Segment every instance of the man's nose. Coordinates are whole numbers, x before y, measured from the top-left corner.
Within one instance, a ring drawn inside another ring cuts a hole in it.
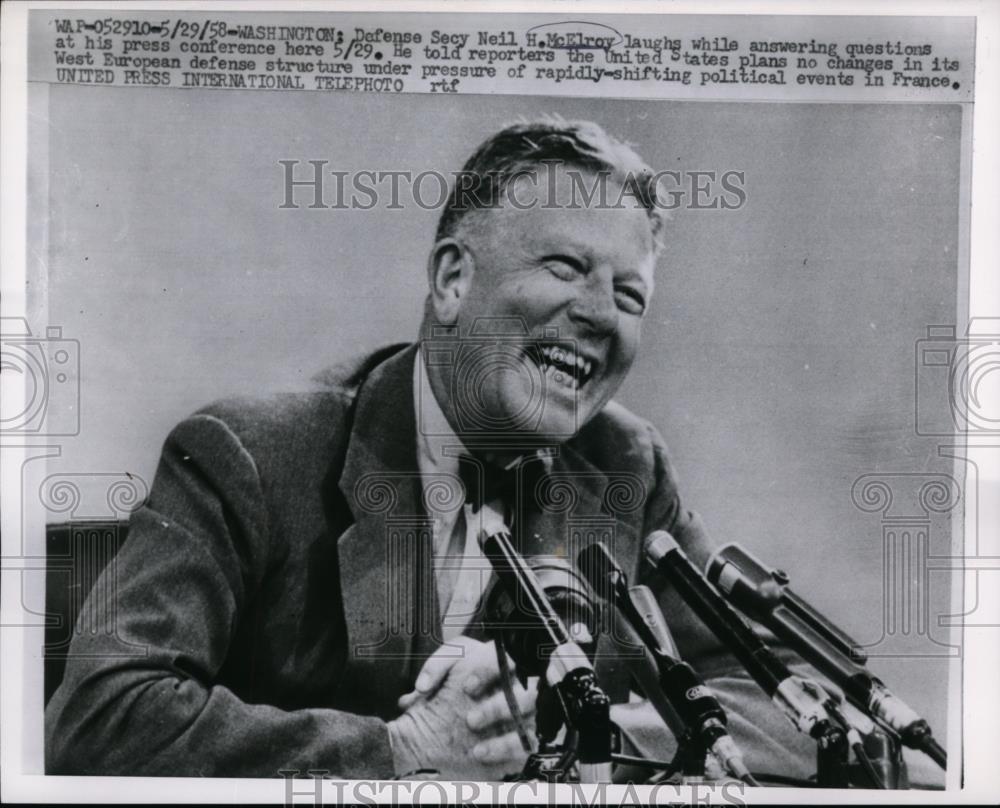
[[[574,322],[584,326],[596,336],[607,336],[613,334],[617,329],[619,313],[615,303],[613,282],[593,276],[591,280],[569,308],[569,315]]]

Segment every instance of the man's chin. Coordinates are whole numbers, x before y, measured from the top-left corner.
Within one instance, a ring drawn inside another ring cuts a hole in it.
[[[524,419],[523,429],[519,430],[521,438],[538,442],[561,443],[575,436],[586,420],[585,401],[574,393],[571,397],[561,394],[556,398],[548,396],[540,402],[532,419]]]
[[[503,403],[478,419],[468,419],[464,429],[458,431],[467,444],[532,445],[562,443],[575,435],[582,423],[579,417],[579,404],[574,398],[562,396],[552,401],[548,396],[539,400],[519,400],[510,395],[500,397]]]

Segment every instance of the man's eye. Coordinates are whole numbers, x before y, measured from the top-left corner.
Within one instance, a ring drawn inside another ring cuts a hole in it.
[[[615,291],[616,302],[620,309],[628,313],[638,315],[644,314],[646,306],[646,301],[642,294],[635,290],[629,287],[617,287]]]
[[[581,274],[585,274],[585,267],[581,261],[571,256],[561,255],[550,255],[543,259],[545,266],[558,277],[565,280],[573,280]]]

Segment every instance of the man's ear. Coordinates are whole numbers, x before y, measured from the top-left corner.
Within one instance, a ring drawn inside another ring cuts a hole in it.
[[[437,322],[446,325],[451,325],[456,322],[462,298],[466,295],[471,284],[474,268],[473,258],[460,242],[450,237],[439,240],[433,247],[428,260],[428,278],[431,302]]]

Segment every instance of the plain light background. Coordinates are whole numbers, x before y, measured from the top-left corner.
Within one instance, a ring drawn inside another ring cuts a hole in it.
[[[408,205],[402,210],[283,210],[283,159],[322,159],[338,170],[456,170],[479,142],[505,123],[546,112],[591,119],[632,143],[655,169],[746,171],[747,205],[738,211],[678,210],[669,224],[641,354],[618,399],[657,426],[668,442],[689,506],[699,511],[716,542],[738,541],[790,574],[795,588],[865,644],[883,637],[883,542],[879,514],[862,512],[851,502],[854,480],[867,473],[952,473],[952,463],[937,454],[938,441],[914,434],[914,347],[929,325],[955,323],[958,233],[960,112],[959,106],[676,103],[544,98],[111,89],[52,86],[49,109],[48,320],[81,343],[81,435],[66,440],[51,473],[130,473],[151,482],[160,446],[172,425],[196,408],[223,395],[297,387],[318,370],[342,358],[415,335],[425,288],[424,267],[438,213]],[[930,637],[886,637],[871,667],[945,734],[946,630],[935,624],[950,604],[945,577],[930,577]],[[950,553],[949,516],[932,520],[931,552]]]

